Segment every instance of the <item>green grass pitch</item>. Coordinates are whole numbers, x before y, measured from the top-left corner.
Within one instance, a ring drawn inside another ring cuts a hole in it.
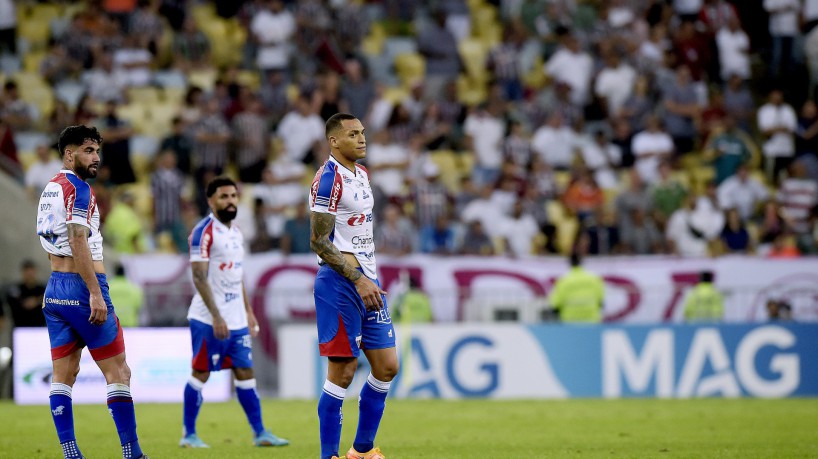
[[[389,459],[414,458],[561,458],[565,457],[748,458],[818,458],[818,399],[759,400],[753,399],[717,399],[671,400],[632,399],[628,400],[492,401],[389,400],[377,442]],[[289,401],[265,400],[263,408],[266,425],[277,434],[291,440],[292,445],[281,448],[254,448],[246,421],[238,403],[205,403],[199,417],[199,435],[212,446],[207,450],[184,450],[177,446],[181,431],[181,406],[176,404],[137,404],[137,414],[141,444],[152,459],[185,458],[317,458],[319,452],[315,401]],[[0,459],[61,458],[60,451],[47,406],[17,406],[10,403],[1,403]],[[75,415],[79,445],[89,459],[105,459],[121,457],[113,423],[103,405],[77,405]],[[345,422],[341,446],[343,454],[351,444],[357,421],[356,402],[345,403]]]

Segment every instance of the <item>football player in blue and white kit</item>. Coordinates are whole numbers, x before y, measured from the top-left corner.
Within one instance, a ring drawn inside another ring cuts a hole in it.
[[[82,349],[86,346],[107,381],[107,404],[117,429],[122,447],[123,459],[144,458],[137,438],[135,412],[130,389],[130,370],[126,362],[123,332],[111,301],[103,261],[103,239],[100,230],[100,215],[94,193],[86,180],[96,177],[100,162],[100,146],[103,140],[95,127],[69,126],[59,135],[58,146],[64,167],[45,187],[40,197],[38,208],[37,231],[42,246],[48,254],[52,271],[44,295],[43,308],[49,335],[53,365],[50,400],[53,419],[65,459],[83,458],[77,443],[74,430],[72,399],[72,388],[79,372]]]
[[[208,448],[196,433],[196,419],[203,400],[201,392],[211,372],[232,368],[237,397],[254,432],[254,445],[259,446],[284,446],[290,442],[272,434],[263,425],[260,402],[256,389],[251,350],[251,338],[257,335],[259,327],[246,294],[243,278],[244,240],[239,228],[232,223],[237,214],[238,192],[236,184],[229,178],[217,177],[207,185],[206,194],[212,213],[200,221],[193,229],[189,239],[192,276],[197,292],[192,301],[188,314],[193,349],[192,374],[184,391],[183,413],[184,433],[179,446],[193,448]]]
[[[314,287],[320,355],[328,357],[328,372],[318,404],[322,459],[338,458],[342,418],[342,404],[355,373],[359,354],[362,349],[372,369],[359,396],[359,421],[355,439],[345,458],[350,459],[384,459],[384,455],[373,444],[382,417],[389,388],[398,371],[398,360],[395,347],[395,334],[384,293],[377,280],[373,234],[373,197],[367,170],[355,162],[367,156],[364,126],[353,115],[338,113],[326,121],[326,137],[330,147],[330,157],[318,171],[312,184],[310,196],[311,224],[311,247],[318,256],[320,265]]]

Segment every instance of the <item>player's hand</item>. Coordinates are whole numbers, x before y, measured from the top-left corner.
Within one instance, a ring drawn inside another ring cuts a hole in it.
[[[361,276],[355,283],[356,290],[361,297],[365,306],[368,311],[379,310],[383,309],[384,305],[383,297],[387,292],[378,287],[374,282],[365,276]]]
[[[258,334],[260,329],[258,322],[252,310],[248,315],[248,326],[251,337],[255,338]]]
[[[89,302],[90,303],[91,313],[89,318],[89,322],[94,325],[102,325],[107,319],[107,306],[100,292],[96,294],[91,294]]]
[[[221,316],[213,317],[213,323],[214,335],[217,339],[222,340],[226,340],[229,336],[229,331],[225,321]]]

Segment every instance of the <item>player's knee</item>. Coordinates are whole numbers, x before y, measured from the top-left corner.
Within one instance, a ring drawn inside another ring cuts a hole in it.
[[[254,378],[254,373],[252,368],[234,368],[233,370],[236,380],[246,380]]]
[[[384,365],[377,369],[377,375],[375,369],[373,369],[373,374],[378,380],[386,382],[392,381],[396,376],[399,370],[399,364],[396,359],[394,362],[390,362]]]

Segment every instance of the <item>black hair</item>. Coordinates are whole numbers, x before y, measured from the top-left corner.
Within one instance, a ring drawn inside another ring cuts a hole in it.
[[[702,271],[700,274],[700,282],[711,283],[713,282],[714,277],[714,273],[711,271]]]
[[[36,268],[37,266],[35,262],[31,259],[26,259],[24,260],[23,260],[20,266],[21,270],[22,269]]]
[[[117,263],[115,266],[115,276],[125,276],[125,271],[124,267],[121,263]]]
[[[68,126],[60,133],[57,146],[61,157],[64,157],[65,149],[69,146],[73,145],[78,146],[84,143],[88,140],[92,140],[98,144],[102,144],[102,137],[96,127],[90,127],[83,125],[75,125],[73,126]]]
[[[570,263],[572,267],[575,267],[580,266],[581,262],[581,258],[578,252],[577,253],[576,251],[571,253],[570,258]]]
[[[4,85],[4,88],[6,91],[15,90],[19,87],[18,86],[16,82],[12,80],[8,80]]]
[[[354,120],[358,118],[352,114],[344,113],[337,113],[331,116],[326,122],[325,129],[325,134],[326,138],[329,138],[331,134],[342,127],[342,122],[348,120]]]
[[[232,186],[237,188],[236,184],[233,180],[228,177],[220,176],[215,178],[209,182],[206,188],[206,197],[209,198],[213,196],[218,188],[225,186]]]

